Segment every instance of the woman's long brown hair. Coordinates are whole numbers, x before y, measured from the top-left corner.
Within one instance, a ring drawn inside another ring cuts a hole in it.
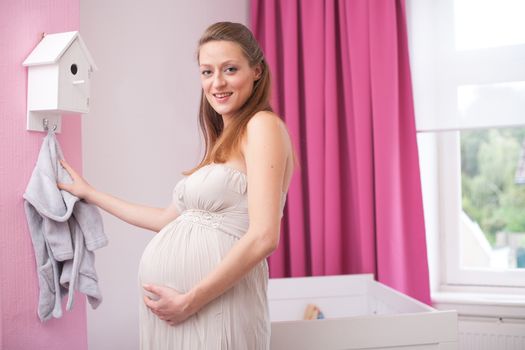
[[[205,154],[200,163],[194,168],[183,173],[188,176],[205,165],[212,163],[225,163],[232,154],[239,151],[240,142],[250,119],[259,111],[272,111],[269,103],[271,82],[269,68],[264,58],[263,52],[250,30],[240,23],[224,22],[218,22],[207,28],[199,41],[198,50],[206,43],[213,41],[228,41],[236,43],[240,46],[251,67],[260,65],[261,69],[260,78],[254,82],[254,87],[251,95],[231,120],[229,126],[225,129],[221,115],[216,112],[208,101],[202,90],[199,114],[199,124],[205,143]]]

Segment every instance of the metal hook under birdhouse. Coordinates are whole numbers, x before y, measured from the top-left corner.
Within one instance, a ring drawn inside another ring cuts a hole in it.
[[[43,127],[44,131],[49,131],[49,120],[46,118],[44,118],[43,121]],[[56,122],[53,126],[52,130],[54,133],[57,129],[57,125]]]

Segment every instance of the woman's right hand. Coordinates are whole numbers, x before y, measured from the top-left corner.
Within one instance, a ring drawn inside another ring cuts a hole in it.
[[[69,184],[63,183],[57,183],[57,187],[62,190],[68,191],[75,196],[82,199],[86,199],[90,192],[94,190],[87,182],[84,178],[79,175],[63,158],[60,162],[63,167],[69,174],[72,178],[73,182]]]

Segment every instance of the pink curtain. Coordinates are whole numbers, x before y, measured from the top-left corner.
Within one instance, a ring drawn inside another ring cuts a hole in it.
[[[270,258],[271,277],[374,273],[377,280],[426,303],[430,303],[425,233],[408,54],[404,0],[394,0],[252,0],[251,12],[252,28],[263,49],[272,70],[274,109],[285,119],[292,137],[300,165],[295,175],[289,192],[279,249]]]

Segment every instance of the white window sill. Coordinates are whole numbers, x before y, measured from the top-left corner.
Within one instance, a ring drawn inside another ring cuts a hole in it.
[[[525,291],[522,289],[512,289],[505,292],[495,292],[487,287],[485,291],[479,292],[469,291],[467,286],[466,291],[452,290],[442,290],[438,292],[433,292],[431,296],[433,306],[437,309],[442,310],[457,310],[460,317],[490,317],[518,319],[525,319]]]

